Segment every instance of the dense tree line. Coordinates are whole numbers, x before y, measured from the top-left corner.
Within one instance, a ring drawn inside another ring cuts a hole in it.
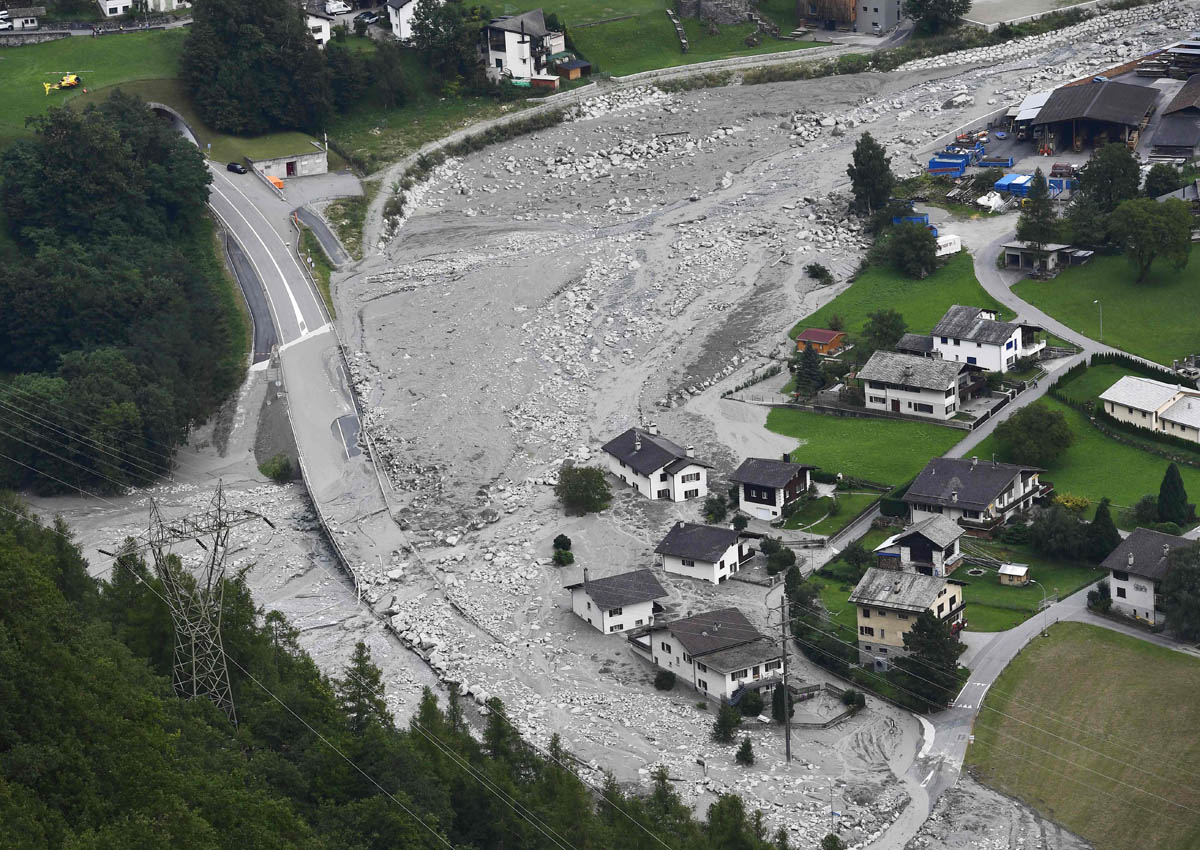
[[[165,468],[170,447],[180,444],[190,423],[203,420],[239,382],[244,366],[236,352],[245,332],[214,250],[213,231],[204,211],[210,177],[199,151],[134,98],[117,92],[104,102],[82,110],[54,109],[32,121],[34,136],[14,143],[0,157],[0,201],[19,252],[0,263],[0,369],[15,376],[0,384],[0,451],[18,462],[0,465],[0,486],[112,490],[151,479]]]
[[[297,631],[280,614],[257,609],[241,581],[229,581],[225,594],[224,634],[239,722],[235,729],[209,701],[180,701],[170,685],[171,625],[158,582],[137,554],[127,552],[107,583],[92,581],[65,525],[47,529],[13,515],[23,510],[11,497],[0,499],[0,721],[0,848],[96,850],[232,850],[286,848],[309,850],[420,850],[426,848],[538,850],[557,846],[519,813],[527,812],[573,849],[670,847],[679,850],[770,850],[756,818],[737,796],[722,796],[699,823],[660,770],[647,797],[627,796],[611,778],[597,794],[565,767],[572,759],[554,739],[546,756],[528,746],[504,719],[504,705],[492,699],[481,739],[470,735],[459,699],[440,703],[427,691],[408,730],[397,729],[386,707],[380,673],[360,644],[342,677],[328,679],[297,644]]]

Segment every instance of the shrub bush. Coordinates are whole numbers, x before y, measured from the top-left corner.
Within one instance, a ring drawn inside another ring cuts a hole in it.
[[[571,551],[563,549],[555,549],[553,557],[553,563],[557,566],[566,566],[574,563],[574,557]]]
[[[572,541],[567,535],[560,533],[554,538],[553,547],[556,550],[561,550],[570,551],[572,548]]]
[[[292,463],[287,454],[280,452],[259,466],[260,472],[266,477],[278,483],[285,483],[292,480],[294,473]]]
[[[674,672],[666,670],[659,670],[656,674],[654,680],[654,686],[657,690],[664,691],[668,691],[673,690],[676,684],[677,677]]]
[[[760,693],[756,691],[752,691],[745,694],[739,702],[738,706],[743,716],[752,717],[756,717],[762,714],[764,707],[764,701]]]

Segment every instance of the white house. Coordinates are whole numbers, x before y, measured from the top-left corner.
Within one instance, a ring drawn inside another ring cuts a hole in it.
[[[646,430],[635,427],[629,429],[604,445],[601,449],[608,455],[610,472],[624,483],[628,484],[647,497],[654,500],[682,501],[707,496],[707,464],[695,459],[693,446],[683,448],[659,434],[656,423],[651,423]]]
[[[679,521],[671,529],[654,550],[661,558],[664,571],[717,584],[725,581],[740,568],[741,563],[753,556],[754,550],[748,545],[748,538],[733,528],[701,525]]]
[[[928,576],[945,577],[954,571],[962,561],[960,539],[965,533],[963,528],[943,514],[936,514],[920,521],[887,539],[874,550],[880,566],[890,569],[912,571]]]
[[[790,462],[789,456],[785,454],[782,460],[751,458],[745,459],[729,479],[738,485],[738,509],[751,516],[767,521],[781,517],[784,507],[803,497],[811,486],[811,471],[818,467]]]
[[[107,18],[138,11],[134,8],[134,0],[97,0],[101,13]],[[153,13],[163,13],[192,7],[191,0],[147,0],[146,11]]]
[[[938,457],[930,461],[909,487],[902,499],[910,506],[910,521],[915,523],[935,515],[942,515],[968,529],[992,530],[1003,524],[1009,517],[1027,510],[1035,500],[1047,496],[1053,489],[1053,485],[1039,481],[1041,469],[991,461],[980,461],[977,457],[965,458]]]
[[[1170,571],[1169,554],[1173,549],[1189,545],[1190,541],[1180,537],[1144,528],[1136,528],[1109,555],[1100,566],[1109,571],[1109,581],[1113,607],[1122,613],[1153,625],[1163,617],[1159,587]]]
[[[408,42],[412,37],[412,22],[416,9],[418,0],[387,0],[387,11],[391,30],[394,36],[402,42]]]
[[[334,17],[326,12],[323,0],[305,0],[303,7],[306,18],[306,24],[310,33],[319,46],[323,47],[329,42],[331,35],[331,28]]]
[[[1099,396],[1107,413],[1121,422],[1200,443],[1200,392],[1172,384],[1137,376],[1123,376]]]
[[[1011,368],[1018,358],[1033,356],[1046,347],[1045,339],[1037,339],[1037,326],[998,321],[995,311],[954,304],[932,330],[933,350],[946,360],[976,365],[988,371],[1004,372]]]
[[[562,33],[549,31],[546,26],[542,9],[536,9],[516,16],[501,17],[493,20],[481,30],[480,52],[489,76],[494,80],[505,78],[520,80],[536,80],[557,81],[557,76],[549,71],[547,64],[548,56],[565,51],[565,38]]]
[[[616,633],[651,625],[655,611],[655,601],[668,595],[650,569],[642,569],[603,578],[589,580],[589,572],[585,567],[582,581],[566,587],[571,591],[572,611],[603,634]]]
[[[27,7],[17,8],[8,8],[8,19],[11,23],[14,30],[37,29],[39,25],[39,18],[46,16],[46,9],[42,7]]]
[[[780,681],[783,657],[776,643],[758,632],[737,608],[728,608],[651,626],[645,633],[629,637],[632,646],[662,669],[674,672],[676,676],[710,698],[735,700],[740,697],[739,692],[772,687]]]
[[[962,363],[883,350],[874,353],[857,375],[863,385],[865,404],[868,409],[944,420],[952,418],[958,410],[961,399],[980,386],[972,378],[972,370]]]

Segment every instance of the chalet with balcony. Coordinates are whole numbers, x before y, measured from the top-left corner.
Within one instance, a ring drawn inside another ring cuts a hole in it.
[[[608,455],[610,472],[624,483],[630,486],[651,500],[683,501],[707,496],[707,472],[709,465],[695,458],[694,448],[690,445],[685,448],[658,434],[657,424],[651,423],[647,429],[630,428],[603,446],[601,450]]]
[[[960,402],[984,387],[977,375],[978,370],[961,363],[889,351],[875,351],[857,375],[863,386],[865,405],[868,409],[912,416],[943,420],[951,419],[959,409]]]
[[[963,528],[943,514],[938,514],[928,517],[910,526],[903,531],[888,538],[874,550],[880,567],[893,570],[911,571],[930,576],[941,577],[949,575],[961,564],[963,556],[960,546],[960,539],[965,533]]]
[[[916,523],[935,515],[941,515],[957,523],[969,532],[989,533],[999,528],[1011,517],[1029,509],[1036,500],[1046,497],[1053,491],[1052,483],[1040,481],[1041,468],[967,458],[951,458],[939,457],[930,461],[909,487],[903,498],[910,508],[910,521]]]
[[[956,636],[966,624],[965,612],[964,583],[941,576],[924,575],[920,573],[873,567],[868,569],[848,600],[856,607],[860,662],[884,668],[896,658],[905,656],[904,638],[918,616],[927,609],[950,626]]]
[[[656,600],[666,597],[667,593],[651,569],[642,569],[602,578],[589,580],[589,571],[584,568],[582,581],[566,586],[571,593],[572,610],[576,615],[603,634],[618,633],[651,625],[655,614],[661,609]]]
[[[931,331],[933,352],[947,361],[962,362],[989,371],[1004,372],[1012,368],[1017,359],[1035,356],[1046,347],[1046,341],[1037,337],[1038,327],[1020,323],[998,321],[995,311],[968,306],[953,305]]]
[[[542,9],[536,9],[518,15],[501,17],[492,20],[480,33],[480,55],[491,80],[509,79],[537,86],[557,87],[559,78],[550,67],[550,56],[566,51],[564,34],[547,29]]]
[[[777,644],[758,631],[738,608],[727,608],[653,626],[628,638],[633,648],[661,669],[669,671],[708,697],[717,700],[726,699],[736,702],[744,692],[772,687],[781,681],[783,655]]]
[[[781,517],[785,507],[803,497],[811,487],[811,471],[818,467],[790,462],[789,456],[785,454],[782,460],[759,458],[746,458],[729,479],[739,486],[737,509],[755,518],[769,521]]]
[[[741,564],[753,557],[755,551],[749,544],[751,537],[744,533],[731,528],[695,524],[678,521],[654,550],[661,557],[662,565],[666,572],[719,584],[725,581],[732,575],[739,571]]]
[[[1143,528],[1137,528],[1118,545],[1101,564],[1102,569],[1108,570],[1113,608],[1124,614],[1152,625],[1161,621],[1164,616],[1160,586],[1171,570],[1170,554],[1172,550],[1188,545],[1192,542],[1181,537]]]

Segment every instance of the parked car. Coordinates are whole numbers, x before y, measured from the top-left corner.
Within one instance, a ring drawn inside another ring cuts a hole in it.
[[[0,30],[9,30],[13,29],[13,25],[11,21],[6,19],[0,19]]]
[[[326,13],[330,15],[337,15],[347,13],[351,11],[351,7],[346,3],[341,0],[329,0],[325,5]]]
[[[247,174],[247,168],[238,162],[231,162],[227,164],[227,170],[234,173],[241,174]]]
[[[354,19],[355,22],[362,21],[368,25],[372,25],[381,20],[381,15],[375,11],[367,10],[356,15]]]

